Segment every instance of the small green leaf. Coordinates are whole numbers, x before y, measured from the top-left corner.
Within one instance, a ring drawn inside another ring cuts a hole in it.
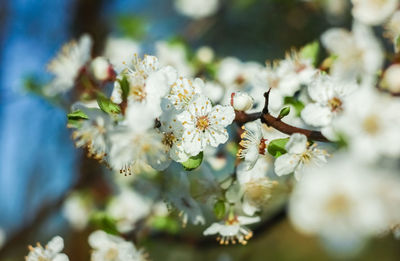
[[[116,225],[116,221],[105,213],[106,212],[98,212],[94,214],[93,214],[90,220],[93,225],[97,228],[102,230],[110,234],[114,234],[114,235],[118,234],[118,231]]]
[[[97,102],[100,108],[100,109],[109,114],[117,114],[121,112],[120,106],[114,103],[108,98],[101,93],[98,93],[97,98]]]
[[[82,119],[85,120],[89,119],[87,115],[83,112],[81,110],[77,110],[68,114],[67,115],[68,119],[73,119],[78,120]]]
[[[282,108],[279,114],[278,118],[281,119],[286,116],[290,113],[290,108],[289,106],[287,107]]]
[[[130,88],[129,83],[129,82],[126,76],[122,76],[124,77],[120,80],[118,80],[122,91],[122,96],[123,100],[126,100],[128,96]]]
[[[318,58],[319,50],[320,49],[318,41],[314,41],[314,42],[308,44],[301,49],[300,54],[301,57],[306,59],[310,59],[315,66]]]
[[[300,101],[293,97],[292,97],[289,96],[284,98],[284,102],[285,104],[289,104],[293,106],[296,111],[296,115],[299,116],[302,110],[304,109],[305,105]]]
[[[217,219],[221,219],[225,217],[226,210],[225,203],[223,200],[218,200],[214,205],[214,213]]]
[[[168,216],[156,216],[151,219],[151,226],[155,229],[162,231],[165,231],[172,234],[177,234],[175,233],[179,232],[180,226],[176,219],[172,218]]]
[[[118,29],[122,32],[123,35],[130,37],[134,39],[141,39],[146,36],[146,35],[148,28],[148,24],[145,18],[143,17],[128,15],[121,15],[116,18],[117,24]]]
[[[269,144],[267,149],[269,153],[270,154],[276,158],[286,153],[285,145],[289,140],[289,138],[281,138],[283,139],[278,139],[272,140]]]
[[[187,161],[182,163],[182,165],[186,171],[191,171],[195,169],[201,165],[203,158],[203,152],[200,152],[198,155],[190,157]]]
[[[67,127],[72,128],[79,128],[81,125],[83,120],[85,120],[89,119],[87,115],[83,112],[80,110],[78,110],[67,114],[68,123],[67,121]]]

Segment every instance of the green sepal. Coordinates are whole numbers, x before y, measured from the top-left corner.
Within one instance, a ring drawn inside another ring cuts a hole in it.
[[[123,78],[118,80],[119,83],[122,91],[122,96],[123,100],[127,100],[128,95],[130,90],[129,82],[126,76],[123,76]]]
[[[200,152],[198,155],[190,157],[187,161],[183,162],[182,165],[186,171],[191,171],[195,169],[201,165],[203,158],[203,152]]]
[[[286,153],[287,152],[285,148],[286,145],[289,140],[289,138],[280,138],[282,139],[277,139],[273,140],[268,144],[268,148],[267,149],[269,154],[270,154],[276,158]]]
[[[278,118],[281,119],[286,116],[290,113],[290,107],[288,106],[283,108],[282,108],[279,114]]]
[[[217,219],[223,219],[225,216],[226,211],[225,202],[222,200],[218,200],[214,205],[214,206],[213,210],[215,215]]]
[[[67,127],[72,128],[78,128],[80,127],[83,120],[88,120],[89,118],[85,113],[80,110],[77,110],[68,114],[67,115],[68,122],[67,123]]]
[[[103,94],[102,93],[98,93],[97,96],[97,102],[101,110],[109,114],[117,114],[121,112],[121,110],[118,104],[113,103],[112,101]]]
[[[289,104],[293,106],[296,111],[296,115],[299,116],[300,116],[301,111],[304,109],[305,105],[300,101],[293,97],[288,96],[284,98],[284,102],[285,104]]]

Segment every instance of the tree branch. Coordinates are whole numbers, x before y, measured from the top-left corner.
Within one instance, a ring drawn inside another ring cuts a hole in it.
[[[260,119],[262,123],[266,124],[267,126],[272,127],[281,132],[290,135],[295,133],[299,133],[303,134],[310,140],[325,142],[331,142],[324,136],[323,136],[321,132],[296,127],[283,122],[279,118],[275,117],[270,114],[268,109],[269,97],[270,90],[264,94],[265,100],[264,110],[260,112],[249,114],[239,111],[235,111],[236,115],[234,121],[241,125],[255,120]]]

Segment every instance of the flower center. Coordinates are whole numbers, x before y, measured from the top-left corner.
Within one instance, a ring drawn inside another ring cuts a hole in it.
[[[328,201],[326,205],[326,210],[329,212],[327,213],[336,214],[341,214],[347,212],[350,208],[350,203],[348,198],[343,194],[339,194],[332,196]]]
[[[307,164],[311,161],[312,157],[312,156],[309,150],[307,150],[302,154],[301,154],[300,158],[301,162],[305,163],[303,164]]]
[[[331,99],[328,102],[328,103],[330,107],[332,112],[338,112],[342,110],[342,102],[339,98],[335,97]]]
[[[110,248],[106,253],[105,256],[105,260],[111,260],[109,261],[116,260],[118,256],[118,250],[114,248]]]
[[[167,133],[165,133],[163,138],[162,143],[166,145],[171,148],[173,144],[176,140],[176,139],[173,133],[171,132]]]
[[[262,138],[260,141],[259,148],[259,154],[264,155],[265,155],[266,143],[267,139]]]
[[[130,91],[136,101],[143,101],[146,97],[145,86],[141,85],[135,85],[130,87]]]
[[[208,127],[209,125],[209,120],[207,116],[201,116],[197,117],[197,119],[196,128],[204,132]]]
[[[270,181],[266,178],[260,178],[247,183],[246,182],[245,189],[245,197],[249,202],[251,205],[256,206],[261,206],[268,202],[268,201],[271,197],[272,191],[276,184],[276,182],[272,182]]]
[[[364,130],[369,134],[374,135],[378,133],[380,129],[379,122],[379,118],[375,115],[370,115],[364,119],[363,126]]]

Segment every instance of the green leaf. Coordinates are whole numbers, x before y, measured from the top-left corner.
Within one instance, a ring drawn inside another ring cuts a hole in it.
[[[108,98],[101,93],[98,93],[97,98],[97,102],[100,108],[100,109],[109,114],[117,114],[121,112],[120,106],[114,103]]]
[[[83,112],[81,110],[77,110],[77,111],[72,112],[68,114],[67,115],[68,122],[67,123],[67,127],[72,128],[78,128],[81,126],[82,122],[82,120],[86,120],[89,119],[87,115]]]
[[[218,200],[214,205],[214,213],[217,219],[221,219],[225,217],[226,210],[225,203],[223,200]]]
[[[182,165],[186,171],[191,171],[195,169],[201,165],[203,158],[203,152],[200,152],[198,155],[190,157],[187,161],[182,163]]]
[[[289,104],[293,106],[294,107],[296,111],[296,115],[299,116],[302,110],[304,109],[305,105],[300,101],[293,97],[292,97],[289,96],[284,98],[284,102],[285,104]]]
[[[176,219],[172,218],[168,216],[156,216],[151,219],[151,224],[153,228],[161,231],[165,231],[172,234],[177,234],[175,233],[179,232],[180,226]]]
[[[146,22],[145,18],[136,16],[127,15],[123,15],[116,18],[117,24],[117,26],[122,33],[126,36],[136,39],[141,39],[146,36],[147,31],[148,27],[148,23]]]
[[[126,76],[122,76],[124,77],[120,80],[117,81],[119,81],[122,92],[122,96],[123,100],[126,100],[128,96],[130,88],[129,83],[129,82]]]
[[[279,114],[278,118],[281,119],[286,116],[290,113],[290,108],[289,106],[287,107],[282,108]]]
[[[116,220],[115,220],[109,216],[104,212],[98,212],[94,214],[93,214],[90,220],[93,225],[97,228],[102,230],[110,234],[118,235],[118,231],[116,225]]]
[[[317,61],[320,47],[318,41],[313,41],[315,42],[312,42],[303,47],[300,51],[300,55],[301,57],[306,59],[310,59],[314,65],[315,66]]]
[[[89,119],[87,115],[83,112],[81,110],[77,110],[68,114],[67,115],[68,119],[70,119],[81,120],[79,119],[85,120]]]
[[[289,138],[281,138],[283,139],[278,139],[272,140],[269,144],[267,149],[269,153],[270,154],[275,157],[277,158],[287,152],[285,148],[286,144],[289,140]]]

